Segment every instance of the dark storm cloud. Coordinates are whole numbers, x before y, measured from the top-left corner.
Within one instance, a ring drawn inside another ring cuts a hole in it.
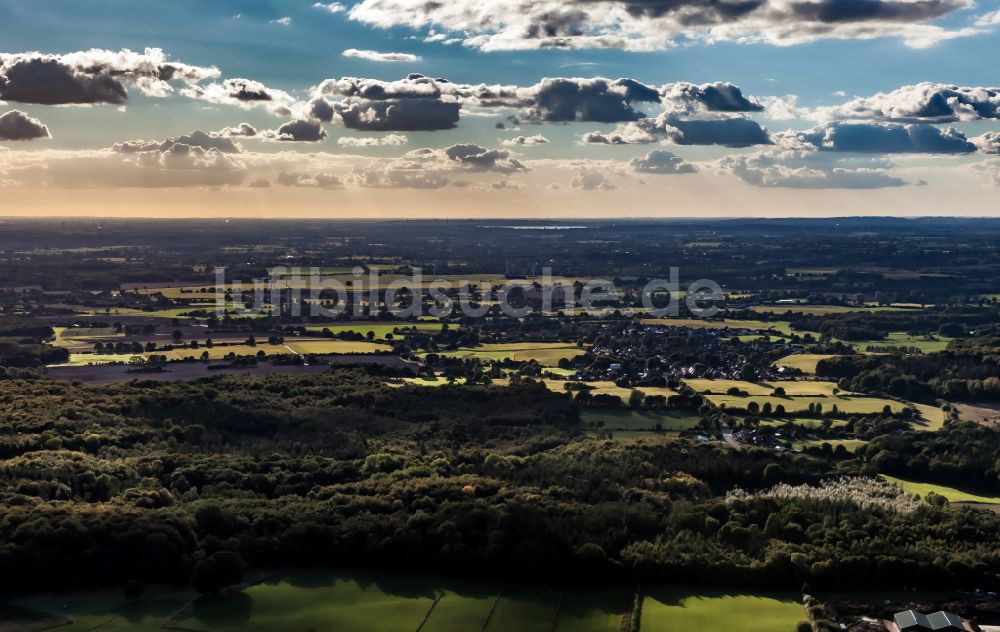
[[[50,138],[50,133],[48,127],[38,120],[19,110],[13,110],[0,115],[0,141],[21,141],[42,138]]]
[[[234,79],[227,79],[223,83],[229,90],[229,95],[233,98],[240,101],[273,101],[274,97],[266,86],[258,82],[246,79],[238,78]]]
[[[620,79],[612,81],[605,79],[585,79],[547,78],[529,89],[531,103],[518,115],[521,120],[533,122],[563,122],[578,121],[607,123],[632,121],[645,117],[643,113],[633,107],[634,103],[657,103],[661,99],[656,87],[645,85],[631,79]]]
[[[665,105],[672,108],[676,111],[699,111],[736,113],[741,112],[759,112],[765,108],[759,103],[744,96],[739,87],[727,82],[706,83],[701,85],[684,82],[663,85],[661,91],[662,99]]]
[[[133,85],[146,94],[154,96],[163,96],[174,90],[167,82],[174,80],[192,83],[218,75],[218,69],[192,66],[176,62],[167,62],[164,53],[158,49],[147,49],[143,54],[128,50],[114,51],[93,49],[64,55],[48,55],[37,53],[0,54],[0,100],[49,105],[92,104],[103,103],[121,105],[128,100],[127,85]]]
[[[730,147],[743,147],[773,144],[768,131],[757,122],[748,118],[696,119],[685,119],[674,116],[663,116],[658,121],[657,129],[663,131],[668,139],[679,145],[720,145]]]
[[[876,123],[851,123],[833,122],[802,132],[787,132],[780,135],[783,140],[793,139],[814,146],[822,151],[869,153],[930,153],[953,154],[970,153],[976,151],[976,145],[969,141],[964,134],[953,128],[941,129],[932,125],[920,124]]]
[[[359,129],[430,130],[451,128],[458,122],[459,110],[464,107],[517,109],[516,120],[528,122],[570,122],[574,121],[613,122],[635,121],[645,115],[633,106],[639,103],[658,103],[660,99],[659,88],[627,78],[614,79],[598,78],[546,78],[531,86],[472,84],[460,84],[419,74],[411,74],[401,80],[389,81],[351,77],[326,80],[314,89],[315,97],[309,104],[312,115],[322,120],[333,120],[332,108],[351,109],[365,113],[376,127]],[[413,116],[422,112],[433,120],[422,126],[414,127]],[[397,127],[377,127],[394,116],[407,122]],[[350,113],[345,119],[345,125],[362,124]],[[323,99],[325,95],[344,97],[343,101],[330,103]],[[390,106],[410,107],[407,111],[389,112]]]
[[[303,120],[297,119],[286,123],[280,126],[274,135],[275,139],[281,141],[314,142],[322,141],[327,137],[327,133],[319,121],[311,120]]]
[[[427,99],[406,99],[402,100],[338,103],[334,107],[344,126],[350,129],[369,131],[435,131],[451,129],[457,126],[461,104]]]
[[[458,144],[449,147],[444,150],[446,156],[450,159],[475,170],[494,171],[505,173],[523,171],[527,168],[519,161],[511,156],[510,152],[506,150],[492,149],[473,144]]]

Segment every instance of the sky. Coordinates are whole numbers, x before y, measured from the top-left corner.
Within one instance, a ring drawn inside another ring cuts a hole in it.
[[[1000,90],[995,61],[1000,39],[1000,0],[347,0],[336,2],[297,0],[0,0],[0,216],[456,218],[1000,215]]]

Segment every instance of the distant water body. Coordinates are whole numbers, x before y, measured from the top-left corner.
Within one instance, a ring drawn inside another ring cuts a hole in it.
[[[588,228],[586,226],[566,225],[481,225],[480,228],[500,228],[516,230],[557,230],[580,229]]]

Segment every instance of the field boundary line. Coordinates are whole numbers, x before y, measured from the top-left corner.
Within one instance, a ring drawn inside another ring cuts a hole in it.
[[[421,631],[428,621],[433,611],[437,605],[444,596],[444,593],[439,593],[425,614],[421,622],[416,629],[416,632],[421,632]]]
[[[502,593],[498,593],[495,598],[487,615],[480,629],[480,632],[486,632],[488,626],[498,604],[500,599],[502,598]]]
[[[564,598],[564,594],[560,592],[555,611],[552,623],[550,628],[550,632],[556,632],[558,625],[559,617],[561,612],[561,608]]]

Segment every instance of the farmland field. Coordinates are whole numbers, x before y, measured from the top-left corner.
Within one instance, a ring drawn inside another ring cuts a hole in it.
[[[71,352],[88,351],[92,349],[95,343],[115,342],[116,339],[123,338],[123,334],[116,333],[113,328],[83,328],[53,327],[54,337],[52,345],[65,348]]]
[[[792,632],[798,623],[806,618],[803,608],[792,595],[762,595],[738,594],[710,591],[703,595],[673,588],[653,589],[646,593],[642,606],[641,629],[662,632],[686,632],[692,630],[729,630],[743,632]]]
[[[920,412],[925,423],[921,425],[916,426],[915,429],[929,431],[936,431],[941,429],[944,425],[946,418],[945,412],[940,407],[923,404],[913,404]]]
[[[345,354],[374,353],[390,351],[390,347],[377,343],[365,341],[349,341],[322,339],[293,339],[281,345],[261,344],[253,346],[244,344],[228,345],[218,345],[211,347],[200,346],[196,349],[188,348],[178,348],[167,351],[153,351],[134,354],[130,353],[118,354],[72,353],[68,362],[57,366],[80,366],[92,364],[128,363],[130,359],[137,356],[144,358],[154,355],[166,356],[168,361],[183,360],[187,358],[201,359],[203,354],[207,352],[209,360],[218,360],[226,358],[231,354],[238,356],[254,356],[261,351],[268,355],[303,354]]]
[[[867,441],[860,439],[818,439],[799,443],[798,448],[806,445],[811,446],[821,446],[825,443],[828,443],[834,449],[841,445],[845,447],[848,451],[852,452],[858,448],[868,444]]]
[[[814,374],[816,371],[816,367],[819,361],[836,357],[838,356],[823,354],[793,354],[777,360],[774,364],[780,367],[785,367],[798,369],[807,374]]]
[[[854,342],[849,342],[858,352],[864,352],[869,346],[878,347],[916,348],[925,353],[939,352],[945,350],[951,338],[940,336],[917,336],[899,332],[888,333],[885,340],[874,340]]]
[[[620,386],[610,381],[584,381],[583,383],[590,387],[589,394],[594,395],[607,395],[619,397],[623,403],[627,403],[633,391],[638,391],[645,395],[660,395],[667,397],[675,394],[674,390],[664,387],[639,386],[633,388]],[[563,380],[547,378],[539,380],[550,390],[556,393],[570,393],[564,386],[576,380]],[[498,378],[493,380],[493,386],[504,386],[509,385],[509,378]],[[546,371],[558,371],[558,369],[547,369]]]
[[[430,322],[409,323],[403,322],[381,323],[372,323],[356,323],[309,326],[305,328],[308,332],[316,334],[328,329],[334,335],[349,331],[352,331],[367,337],[370,332],[375,339],[384,339],[388,333],[396,336],[403,334],[396,333],[401,330],[414,329],[425,332],[438,332],[442,329],[440,323]]]
[[[1000,424],[1000,407],[996,404],[979,403],[971,404],[962,403],[958,404],[954,404],[958,411],[960,419],[975,422],[989,426],[994,427]]]
[[[766,403],[770,403],[773,408],[780,404],[789,414],[808,410],[809,404],[821,404],[824,411],[832,411],[832,406],[836,405],[839,411],[848,414],[878,414],[887,404],[895,413],[900,411],[906,406],[897,401],[874,397],[856,397],[840,396],[818,397],[774,397],[756,396],[744,397],[725,395],[708,395],[707,398],[718,406],[745,409],[750,402],[755,402],[761,407]]]
[[[571,343],[556,343],[522,342],[520,343],[505,343],[487,344],[472,348],[465,348],[452,351],[439,353],[439,355],[450,357],[471,358],[477,358],[483,361],[501,361],[505,359],[520,361],[534,360],[543,366],[550,365],[555,366],[562,358],[570,359],[582,354],[586,351]]]
[[[900,487],[907,492],[919,495],[923,497],[930,491],[945,497],[950,502],[963,502],[993,504],[1000,504],[1000,496],[985,496],[951,487],[929,483],[915,482],[882,474],[883,478]]]
[[[70,632],[101,629],[119,632],[171,628],[199,632],[223,632],[351,630],[446,632],[507,632],[511,631],[568,632],[618,632],[623,614],[631,608],[631,587],[567,590],[552,586],[517,585],[455,580],[395,573],[304,570],[282,574],[227,593],[199,597],[189,589],[154,586],[139,600],[127,603],[118,591],[87,591],[72,593],[44,593],[21,599],[0,601],[0,614],[19,613],[24,627],[15,626],[10,630],[37,630],[54,626]],[[643,629],[658,630],[653,625]]]
[[[435,594],[429,587],[413,582],[396,580],[390,576],[355,577],[316,572],[299,572],[222,596],[201,598],[193,602],[190,617],[180,619],[176,624],[185,629],[219,632],[236,631],[244,632],[286,630],[290,632],[329,629],[359,629],[390,632],[403,629],[416,629],[434,602]]]
[[[759,331],[773,330],[786,335],[791,335],[790,323],[782,321],[769,322],[754,320],[731,320],[717,321],[694,318],[649,318],[640,320],[641,324],[704,329],[743,329]]]
[[[910,308],[886,306],[879,306],[875,307],[865,306],[821,305],[782,305],[758,305],[751,308],[752,311],[759,313],[772,313],[781,314],[790,311],[794,313],[800,313],[810,315],[820,315],[856,312],[905,311],[912,311],[916,308]]]
[[[778,380],[767,382],[753,382],[721,379],[717,380],[696,378],[683,380],[686,384],[699,393],[720,395],[725,394],[731,387],[747,392],[749,396],[770,396],[776,388],[782,387],[788,397],[828,397],[833,395],[833,391],[838,388],[836,383],[823,381]]]
[[[571,286],[578,281],[585,283],[590,280],[585,278],[553,276],[546,279],[539,278],[527,279],[506,279],[500,274],[438,275],[434,276],[427,274],[420,281],[421,288],[427,288],[432,281],[443,281],[453,288],[457,288],[465,284],[470,284],[475,288],[498,286],[506,284],[513,286],[529,286],[536,282],[546,280],[553,286]],[[349,292],[377,289],[382,290],[405,284],[410,287],[416,287],[417,277],[390,273],[378,273],[373,275],[374,283],[368,273],[358,275],[349,273],[343,274],[321,275],[321,283],[327,285],[338,282]],[[152,287],[140,289],[141,294],[160,294],[169,299],[183,299],[201,296],[210,297],[216,294],[216,286],[205,284],[165,287]],[[311,287],[310,278],[307,268],[303,268],[303,274],[297,279],[275,276],[276,284],[283,288],[307,289]],[[226,284],[225,289],[247,293],[254,291],[254,284],[250,282],[234,282]]]

